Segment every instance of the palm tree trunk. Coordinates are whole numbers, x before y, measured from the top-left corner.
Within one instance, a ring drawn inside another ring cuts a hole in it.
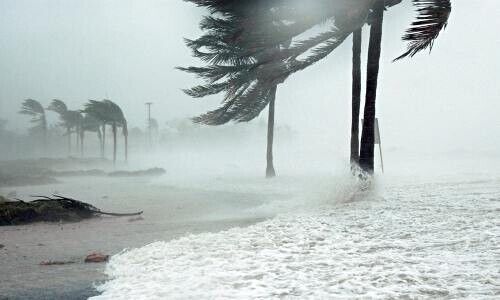
[[[79,128],[77,125],[75,128],[75,135],[76,139],[75,137],[76,145],[76,153],[78,153],[80,148],[80,137]]]
[[[68,126],[67,129],[67,135],[68,151],[68,156],[71,156],[71,130]]]
[[[103,139],[100,127],[98,127],[97,130],[97,135],[99,142],[100,154],[102,158],[103,156],[102,147]]]
[[[384,0],[379,0],[374,4],[373,17],[370,32],[370,37],[367,67],[367,80],[363,128],[361,142],[360,161],[360,165],[362,169],[370,174],[373,174],[374,168],[375,128],[374,130],[376,111],[376,102],[378,79],[383,24],[384,4]]]
[[[361,57],[362,35],[362,28],[361,28],[353,32],[353,43],[352,72],[352,112],[351,135],[351,147],[350,156],[351,168],[359,163],[359,117],[360,113],[361,91]]]
[[[113,142],[113,163],[115,166],[116,162],[117,146],[117,127],[115,123],[112,124]]]
[[[106,124],[103,124],[102,127],[102,136],[101,153],[101,158],[105,158],[106,157],[105,152],[106,136]]]
[[[84,145],[85,131],[83,130],[81,130],[80,137],[80,148],[81,156],[83,159],[84,155]]]
[[[128,134],[126,134],[124,135],[125,143],[125,162],[128,162]]]
[[[267,159],[266,178],[272,178],[276,176],[276,174],[273,163],[273,148],[274,134],[275,112],[275,100],[276,96],[277,86],[274,86],[271,91],[271,100],[269,104],[268,126],[267,137]]]

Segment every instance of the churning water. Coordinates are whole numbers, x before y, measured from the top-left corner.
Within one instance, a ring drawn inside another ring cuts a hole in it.
[[[168,242],[156,242],[140,248],[122,252],[111,259],[106,270],[111,280],[98,288],[103,294],[92,299],[271,299],[290,298],[303,299],[402,298],[454,299],[458,298],[493,299],[500,296],[500,177],[472,181],[468,180],[442,183],[422,183],[402,182],[390,185],[382,183],[366,192],[361,192],[355,183],[337,183],[330,181],[323,184],[338,187],[335,191],[323,194],[291,191],[297,195],[287,200],[277,200],[258,209],[282,211],[272,219],[244,228],[234,228],[223,232],[190,235]]]

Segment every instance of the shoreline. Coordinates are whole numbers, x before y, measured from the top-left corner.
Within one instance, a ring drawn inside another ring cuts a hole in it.
[[[151,184],[149,180],[132,178],[107,179],[97,178],[90,181],[87,176],[83,185],[78,178],[71,178],[57,184],[41,186],[29,186],[15,189],[19,196],[24,197],[35,192],[48,194],[54,191],[64,194],[75,195],[104,210],[126,211],[139,209],[144,211],[143,219],[103,217],[95,218],[75,223],[38,223],[26,225],[0,227],[0,241],[4,246],[0,251],[0,264],[2,268],[0,275],[0,299],[84,299],[99,294],[93,286],[106,280],[104,272],[105,264],[85,264],[82,259],[91,252],[96,251],[111,255],[119,253],[124,249],[130,249],[140,247],[156,241],[170,241],[188,234],[221,231],[235,227],[244,227],[262,221],[269,217],[249,212],[254,208],[266,202],[265,195],[259,194],[228,192],[166,186]],[[74,264],[58,266],[40,266],[39,263],[46,260],[75,260]]]

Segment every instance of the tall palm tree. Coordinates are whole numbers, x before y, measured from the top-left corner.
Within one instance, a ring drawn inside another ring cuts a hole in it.
[[[30,129],[30,133],[36,135],[41,135],[42,137],[44,149],[46,150],[47,146],[47,122],[45,110],[43,106],[38,101],[31,99],[27,99],[22,102],[21,110],[18,112],[21,114],[27,115],[31,117],[30,122],[34,125]]]
[[[188,0],[201,5],[207,5],[215,12],[202,20],[199,27],[208,31],[203,36],[195,40],[187,40],[187,44],[192,50],[194,55],[210,64],[209,68],[178,68],[184,71],[194,73],[208,81],[208,85],[201,85],[185,91],[189,95],[197,98],[225,92],[224,106],[195,118],[194,122],[210,125],[222,125],[231,121],[244,122],[250,121],[257,117],[264,108],[268,106],[268,119],[266,157],[266,177],[271,178],[276,176],[273,160],[273,151],[276,97],[278,83],[283,82],[278,80],[269,82],[262,78],[244,78],[251,81],[240,81],[236,87],[229,85],[216,82],[227,76],[221,74],[222,69],[231,69],[235,72],[245,73],[252,62],[269,61],[272,57],[289,48],[292,40],[278,41],[270,51],[248,54],[247,58],[242,58],[242,51],[249,42],[240,36],[241,32],[236,24],[245,22],[252,16],[258,15],[262,22],[276,25],[269,29],[276,33],[281,29],[279,21],[273,24],[272,6],[264,2],[256,6],[248,5],[248,1],[233,2],[228,5],[221,2],[211,1],[201,4],[196,0]],[[259,107],[255,109],[249,104],[254,101],[260,101]],[[216,17],[218,13],[231,14],[228,18]],[[285,68],[285,65],[276,65],[275,69]],[[210,52],[201,52],[202,48],[208,48]],[[236,105],[235,102],[242,102]]]
[[[385,8],[384,1],[377,1],[373,7],[372,20],[370,31],[370,35],[368,55],[367,66],[367,77],[363,127],[359,163],[360,167],[365,171],[369,173],[373,173],[374,167],[375,124],[376,108],[376,101],[378,81],[379,65],[381,53],[382,29],[384,12]]]
[[[383,9],[398,4],[402,0],[313,0],[305,2],[301,1],[263,1],[241,0],[237,1],[201,0],[188,0],[210,9],[211,14],[201,22],[201,28],[206,34],[194,41],[188,41],[188,45],[193,49],[194,55],[207,62],[208,66],[186,68],[182,70],[194,73],[208,81],[204,84],[187,91],[196,97],[201,97],[225,92],[226,96],[221,107],[202,116],[201,119],[213,119],[226,122],[251,120],[269,104],[271,91],[275,85],[284,81],[293,74],[307,68],[325,58],[337,48],[354,32],[368,23],[372,25],[371,29],[366,99],[368,103],[364,116],[368,118],[364,125],[361,141],[360,162],[368,173],[373,173],[373,131],[375,107],[383,16]],[[409,42],[408,51],[398,58],[410,56],[424,49],[431,48],[436,37],[445,26],[451,9],[450,0],[412,0],[420,15],[403,39]],[[312,37],[303,33],[320,24],[332,24]],[[273,48],[277,45],[290,40],[294,41],[289,48],[273,53]],[[273,17],[268,19],[269,11]]]
[[[385,5],[384,0],[377,0],[373,5],[372,22],[370,32],[370,40],[368,57],[367,82],[364,115],[363,129],[361,141],[360,158],[359,163],[362,169],[370,174],[374,171],[375,118],[376,114],[376,103],[381,46]],[[446,28],[451,10],[451,0],[413,0],[413,3],[417,8],[418,13],[417,20],[413,22],[403,39],[408,42],[408,50],[396,59],[397,60],[410,56],[411,57],[423,50],[428,49],[432,49],[434,42],[444,28]],[[400,2],[400,0],[393,0],[393,2]]]

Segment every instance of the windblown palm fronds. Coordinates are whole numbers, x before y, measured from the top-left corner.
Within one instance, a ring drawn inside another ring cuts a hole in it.
[[[68,132],[73,129],[78,130],[81,125],[83,118],[79,111],[75,111],[69,110],[66,104],[62,100],[54,99],[48,107],[47,109],[51,111],[55,112],[59,115],[60,121],[60,125],[68,129]]]
[[[441,32],[447,26],[451,10],[451,0],[413,0],[413,4],[417,9],[418,15],[416,21],[413,22],[403,37],[403,40],[408,42],[408,50],[394,60],[399,60],[408,56],[412,57],[422,50],[428,49],[432,50],[433,44]]]
[[[280,0],[185,0],[207,8],[211,11],[199,24],[204,34],[197,39],[185,41],[194,56],[202,60],[206,65],[201,67],[188,67],[179,69],[196,75],[206,82],[185,91],[190,96],[198,98],[221,93],[225,94],[221,107],[194,119],[197,122],[212,125],[220,125],[231,121],[242,122],[254,119],[269,102],[269,91],[295,73],[303,70],[324,59],[342,44],[352,33],[371,21],[374,5],[383,1],[385,9],[399,4],[403,0],[318,0],[302,1]],[[431,46],[439,33],[445,27],[451,9],[450,0],[413,0],[414,5],[418,8],[419,16],[407,33],[405,40],[410,42],[408,51],[399,58],[411,55]]]
[[[271,90],[292,74],[310,66],[325,57],[335,49],[351,34],[352,29],[358,27],[353,23],[364,23],[369,12],[369,7],[352,6],[348,0],[316,0],[307,4],[296,1],[279,1],[241,0],[243,1],[189,0],[199,5],[207,7],[212,11],[211,15],[204,18],[199,27],[206,33],[196,40],[186,40],[187,45],[193,50],[193,55],[209,65],[202,67],[178,68],[184,71],[195,74],[206,83],[184,91],[189,95],[198,98],[225,92],[224,100],[220,108],[195,118],[195,122],[211,125],[220,125],[231,121],[244,122],[254,119],[265,108],[272,98]],[[339,17],[339,24],[334,23],[312,37],[300,35],[315,26],[325,24],[336,15],[349,9],[349,17]]]
[[[38,101],[31,99],[27,99],[23,101],[20,112],[18,113],[26,115],[31,116],[30,122],[34,124],[34,126],[30,128],[30,131],[34,133],[39,132],[47,132],[47,122],[44,107]]]
[[[101,101],[91,100],[85,104],[83,112],[87,115],[93,118],[99,122],[103,127],[103,141],[101,147],[102,152],[104,152],[105,134],[105,125],[111,125],[113,133],[113,160],[116,161],[116,131],[118,127],[122,127],[122,132],[125,138],[126,142],[126,148],[127,148],[127,144],[128,132],[127,121],[121,109],[117,104],[110,100],[105,99]],[[125,150],[125,154],[127,157],[127,149]]]

